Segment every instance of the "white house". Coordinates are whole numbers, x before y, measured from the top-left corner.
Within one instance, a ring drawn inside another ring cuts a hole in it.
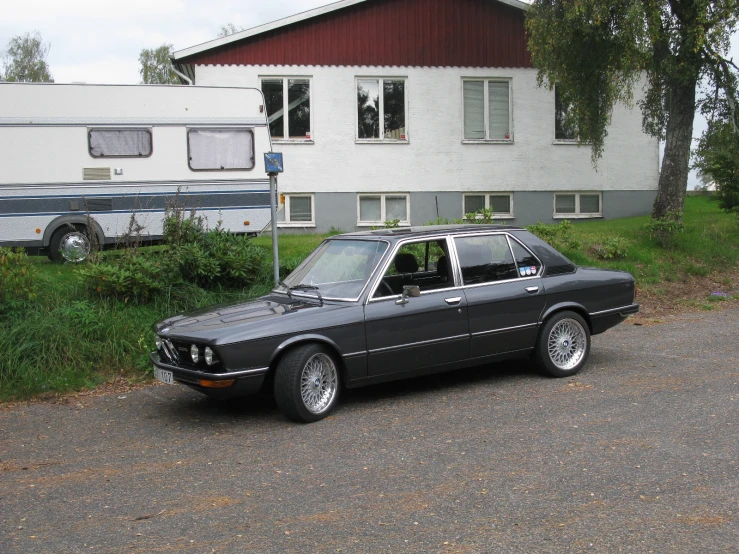
[[[483,207],[491,208],[502,223],[521,225],[566,219],[623,217],[649,213],[658,188],[658,142],[642,132],[640,110],[619,106],[614,110],[603,156],[594,170],[589,146],[580,147],[559,121],[555,91],[538,87],[525,40],[524,13],[528,5],[517,0],[344,0],[174,53],[173,62],[184,78],[195,85],[246,86],[262,88],[275,150],[284,153],[285,169],[278,182],[284,207],[281,226],[321,232],[333,227],[346,231],[379,225],[388,220],[399,220],[401,225],[420,225],[439,218],[452,220]]]

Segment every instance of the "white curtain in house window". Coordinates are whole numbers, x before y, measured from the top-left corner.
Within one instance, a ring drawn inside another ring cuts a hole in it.
[[[360,221],[378,222],[381,221],[381,196],[364,196],[360,198]]]
[[[489,127],[490,139],[499,139],[503,140],[509,138],[510,129],[509,124],[510,120],[509,115],[509,85],[508,81],[502,82],[490,81],[488,85],[489,98],[488,102],[489,114]]]
[[[596,214],[600,212],[600,199],[599,195],[581,194],[580,197],[580,213]]]
[[[191,129],[188,134],[189,145],[190,165],[191,169],[202,170],[250,169],[254,168],[253,139],[252,132],[247,129]]]
[[[311,197],[302,197],[290,196],[290,222],[308,222],[312,221],[311,204]]]
[[[575,204],[575,195],[574,194],[570,195],[556,195],[555,200],[555,212],[558,213],[571,214],[575,213],[576,209]]]
[[[407,209],[406,196],[386,196],[386,220],[390,221],[394,220],[407,221]]]
[[[151,132],[147,129],[90,129],[89,134],[90,153],[94,157],[107,157],[119,156],[130,157],[149,156],[152,152],[152,141]]]
[[[472,140],[485,140],[484,109],[484,81],[463,81],[464,111],[464,138]]]

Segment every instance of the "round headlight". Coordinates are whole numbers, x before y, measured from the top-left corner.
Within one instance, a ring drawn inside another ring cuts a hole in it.
[[[212,350],[209,346],[204,349],[204,357],[205,361],[208,366],[212,365],[214,361],[214,355]]]
[[[158,334],[155,338],[155,341],[156,349],[159,350],[161,349],[162,341],[161,337],[159,337]]]
[[[193,363],[197,364],[199,360],[199,350],[197,346],[198,345],[193,344],[190,348],[190,353]]]

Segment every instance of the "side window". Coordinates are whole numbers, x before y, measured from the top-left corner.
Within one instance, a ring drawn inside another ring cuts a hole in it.
[[[511,239],[510,242],[520,277],[535,276],[541,272],[541,268],[537,259],[530,252],[514,239]]]
[[[95,158],[102,157],[149,157],[152,153],[152,134],[150,129],[138,129],[134,128],[118,129],[102,129],[94,128],[88,130],[89,149],[90,155]]]
[[[392,296],[401,294],[405,285],[417,285],[421,292],[447,288],[454,286],[454,281],[447,255],[448,250],[445,238],[437,240],[416,242],[402,245],[390,264],[373,296],[375,298]]]
[[[189,129],[188,134],[188,145],[189,165],[192,170],[251,170],[254,166],[254,155],[253,134],[251,129]]]
[[[513,279],[518,276],[515,262],[507,241],[505,235],[485,235],[487,236],[459,237],[454,239],[460,263],[464,285],[478,284]]]

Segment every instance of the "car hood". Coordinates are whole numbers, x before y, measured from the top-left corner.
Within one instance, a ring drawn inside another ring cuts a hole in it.
[[[322,303],[316,299],[308,299],[278,295],[270,295],[252,301],[218,305],[176,315],[156,323],[153,327],[155,332],[162,337],[198,340],[213,344],[225,344],[231,342],[281,334],[305,328],[316,328],[325,314],[348,307],[347,303]]]

